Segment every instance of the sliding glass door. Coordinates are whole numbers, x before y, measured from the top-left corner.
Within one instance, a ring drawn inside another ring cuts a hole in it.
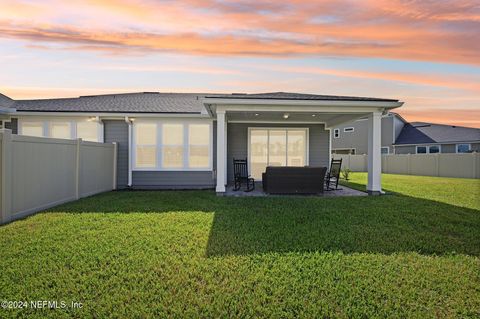
[[[308,146],[307,142],[308,130],[303,128],[249,128],[249,158],[252,177],[261,181],[261,176],[267,166],[303,166],[308,165],[307,154]]]

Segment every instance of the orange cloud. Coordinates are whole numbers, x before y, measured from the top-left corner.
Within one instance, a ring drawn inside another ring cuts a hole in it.
[[[146,53],[167,51],[203,55],[279,56],[306,55],[375,57],[398,59],[479,64],[480,60],[479,36],[477,31],[480,27],[480,10],[474,1],[449,1],[439,2],[386,0],[354,2],[343,0],[334,2],[325,0],[305,1],[289,0],[280,2],[243,0],[237,1],[192,0],[181,1],[125,0],[68,1],[68,4],[52,0],[44,2],[43,8],[51,6],[52,12],[31,11],[25,18],[18,14],[12,16],[0,14],[0,36],[35,43],[62,43],[67,49],[101,51],[111,53]],[[67,25],[58,21],[69,21]]]
[[[480,128],[480,110],[462,109],[448,110],[444,110],[432,108],[425,109],[399,109],[398,112],[404,118],[411,122],[417,121],[424,122],[430,122],[442,124],[447,124],[460,126],[473,127]]]

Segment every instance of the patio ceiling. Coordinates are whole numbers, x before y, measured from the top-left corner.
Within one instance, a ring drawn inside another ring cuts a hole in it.
[[[342,123],[351,121],[368,115],[368,113],[350,113],[346,114],[332,113],[308,112],[285,112],[273,111],[269,112],[265,111],[228,111],[227,121],[230,122],[276,122],[288,124],[289,123],[314,123],[325,124],[330,127],[333,125],[337,125]]]

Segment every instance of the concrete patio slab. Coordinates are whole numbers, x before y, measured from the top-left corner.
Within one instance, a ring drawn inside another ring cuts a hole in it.
[[[303,196],[326,197],[338,197],[361,196],[369,196],[366,192],[359,191],[348,187],[343,186],[339,186],[337,190],[326,191],[322,194],[315,194],[311,195],[305,194],[268,194],[263,191],[262,184],[261,182],[255,182],[255,190],[248,192],[244,192],[245,188],[243,186],[240,190],[236,191],[233,190],[233,185],[228,185],[226,188],[226,192],[222,195],[226,196],[239,197],[263,197],[270,196],[268,197],[289,196]]]

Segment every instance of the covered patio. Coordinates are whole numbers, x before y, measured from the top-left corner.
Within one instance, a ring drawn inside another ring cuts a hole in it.
[[[216,131],[216,193],[229,195],[229,185],[233,180],[233,159],[247,159],[249,172],[256,182],[260,182],[262,174],[267,166],[304,166],[329,168],[331,157],[332,128],[359,118],[367,118],[369,122],[368,143],[368,178],[367,193],[374,195],[382,194],[381,177],[381,117],[384,112],[401,106],[404,103],[397,100],[355,97],[346,97],[300,94],[280,93],[270,94],[242,94],[207,96],[204,100],[206,108],[217,120]]]

